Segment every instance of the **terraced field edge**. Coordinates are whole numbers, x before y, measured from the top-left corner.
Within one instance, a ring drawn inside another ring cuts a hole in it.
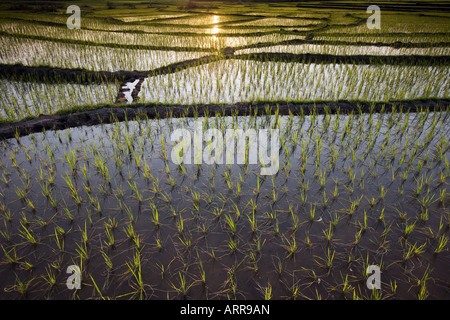
[[[347,101],[295,102],[261,102],[226,104],[178,105],[170,105],[142,103],[136,103],[127,105],[119,104],[105,104],[92,106],[79,106],[57,112],[51,115],[41,115],[36,118],[30,118],[15,122],[7,122],[0,124],[0,139],[8,139],[48,130],[59,130],[86,125],[88,126],[137,119],[145,119],[173,117],[193,117],[219,114],[225,116],[272,115],[272,114],[285,115],[336,114],[394,112],[414,112],[431,111],[450,112],[450,99],[417,99],[411,100],[383,102]]]

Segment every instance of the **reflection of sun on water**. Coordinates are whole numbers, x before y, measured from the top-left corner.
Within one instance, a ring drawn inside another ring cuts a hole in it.
[[[220,30],[218,26],[214,26],[210,31],[210,33],[213,35],[212,38],[215,42],[217,39],[218,38],[214,35],[217,34],[221,31]],[[212,24],[217,24],[219,21],[219,16],[215,16],[217,15],[213,16],[213,19]]]

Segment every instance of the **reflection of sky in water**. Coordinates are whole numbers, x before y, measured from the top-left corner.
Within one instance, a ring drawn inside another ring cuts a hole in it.
[[[123,91],[128,104],[133,102],[133,100],[132,93],[135,88],[135,87],[139,81],[139,79],[137,79],[133,82],[129,82],[125,83],[125,85],[121,89],[126,88],[129,90]]]

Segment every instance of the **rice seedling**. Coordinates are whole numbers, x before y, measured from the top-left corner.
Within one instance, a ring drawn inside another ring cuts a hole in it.
[[[449,238],[444,235],[440,235],[442,236],[438,238],[438,244],[434,252],[437,253],[439,253],[443,251],[446,246],[448,242]]]
[[[70,153],[64,152],[64,156],[67,162],[68,163],[73,175],[76,173],[77,167],[77,159],[74,150],[70,150]]]
[[[426,243],[425,243],[419,246],[414,248],[414,254],[417,256],[421,255],[424,251],[425,253],[424,247],[425,249]]]
[[[238,241],[235,241],[234,238],[230,238],[227,242],[227,244],[232,254],[235,253],[238,248]]]
[[[76,188],[68,174],[67,172],[66,174],[63,178],[69,188],[71,192],[72,197],[76,204],[79,205],[81,204],[82,199],[79,194],[78,191],[78,189]]]
[[[311,222],[315,221],[316,206],[315,208],[315,206],[311,204],[309,212],[309,221]]]
[[[189,233],[189,235],[185,236],[187,235],[182,236],[178,236],[178,238],[180,242],[183,246],[185,248],[186,252],[189,252],[191,250],[192,246],[192,240]]]
[[[13,248],[12,246],[11,250],[7,251],[6,250],[3,246],[3,245],[1,246],[5,256],[6,260],[2,262],[4,263],[8,263],[14,265],[14,264],[18,264],[21,257],[19,257],[14,246]]]
[[[362,236],[364,229],[361,227],[355,234],[355,239],[353,243],[353,245],[355,245],[356,246],[359,242]]]
[[[46,275],[43,275],[41,276],[45,281],[48,285],[51,288],[55,287],[57,282],[56,281],[56,276],[51,268],[46,267]]]
[[[133,181],[133,183],[131,183],[128,181],[130,188],[134,193],[136,197],[136,198],[139,202],[143,202],[144,199],[139,191],[139,189],[136,184],[136,181]]]
[[[361,197],[353,201],[350,201],[350,207],[347,212],[348,215],[351,216],[353,215],[358,207],[363,196],[361,196]],[[371,205],[372,207],[373,205],[373,197],[370,203]]]
[[[211,213],[217,218],[215,219],[220,219],[221,216],[223,212],[223,206],[222,208],[214,207]]]
[[[24,224],[21,220],[21,225],[22,229],[19,229],[20,236],[31,244],[35,246],[39,243],[34,234],[27,225],[25,222]]]
[[[334,234],[334,231],[332,227],[333,223],[331,222],[330,221],[329,228],[327,230],[323,230],[323,234],[325,239],[327,242],[331,242]]]
[[[250,218],[250,215],[247,215],[248,220],[250,224],[252,233],[254,233],[258,231],[258,227],[257,220],[255,216],[255,210],[252,211],[252,215]]]
[[[407,247],[403,255],[403,260],[406,261],[410,259],[414,256],[417,256],[423,253],[424,252],[424,248],[426,244],[425,242],[422,246],[417,246],[417,243],[411,245],[407,243]]]
[[[31,279],[25,282],[21,281],[16,274],[16,277],[15,284],[9,287],[4,287],[5,292],[9,292],[14,291],[18,293],[22,297],[26,298],[32,285],[32,282],[35,281],[35,278],[31,278]]]
[[[157,238],[156,241],[156,246],[159,252],[161,252],[163,245],[162,240],[159,238]],[[134,241],[135,243],[136,249],[138,249],[139,251],[140,245],[139,237],[136,237]],[[189,247],[189,244],[185,244],[186,247]]]
[[[381,186],[380,189],[380,194],[379,199],[382,200],[383,200],[387,193],[387,190],[383,187],[385,186]]]
[[[272,287],[270,283],[269,281],[266,287],[262,287],[259,289],[263,292],[264,296],[264,300],[271,300],[272,298]]]
[[[378,218],[379,223],[380,222],[384,222],[385,220],[385,216],[384,211],[385,213],[385,209],[383,206],[383,209],[382,209]]]
[[[170,267],[171,265],[175,260],[175,258],[173,259],[168,263],[167,267],[164,266],[164,264],[159,264],[157,263],[155,264],[157,268],[158,269],[160,270],[161,278],[162,279],[164,279],[166,273]]]
[[[128,223],[123,229],[125,233],[125,234],[129,240],[134,241],[135,237],[136,239],[136,234],[132,223]]]
[[[316,258],[318,259],[314,259],[318,266],[328,271],[329,272],[333,264],[334,259],[335,255],[335,251],[334,249],[332,253],[330,253],[330,249],[328,246],[327,251],[325,258],[319,257]]]
[[[345,296],[347,294],[354,291],[354,287],[353,286],[349,284],[348,275],[347,273],[345,276],[345,280],[342,275],[341,273],[341,275],[343,282],[341,285],[338,285],[342,288],[336,289],[338,288],[333,288],[333,290],[339,291],[341,294]]]
[[[447,189],[442,189],[440,193],[440,197],[439,200],[442,205],[444,205],[445,200],[447,195],[446,190]]]
[[[403,235],[404,237],[408,237],[414,229],[415,227],[416,222],[415,222],[411,224],[408,224],[406,221],[404,230]]]
[[[335,180],[335,185],[333,195],[333,199],[336,199],[337,198],[339,194],[338,189],[338,182],[339,181]]]
[[[55,242],[57,246],[57,247],[62,253],[64,250],[64,242],[66,233],[64,229],[60,227],[55,227]],[[62,238],[60,241],[60,237]]]
[[[130,263],[126,262],[129,271],[132,275],[134,280],[134,284],[130,286],[135,290],[131,292],[127,295],[132,295],[132,297],[136,297],[141,300],[145,298],[147,294],[146,293],[146,287],[148,286],[143,283],[142,275],[141,258],[139,252],[135,252],[133,259]]]
[[[113,263],[111,259],[108,254],[104,251],[101,251],[102,256],[103,258],[108,271],[111,272],[113,269]]]
[[[159,216],[159,212],[157,207],[153,202],[150,204],[152,211],[152,221],[155,225],[156,228],[159,228],[160,226]]]
[[[197,192],[193,190],[191,190],[192,198],[193,198],[192,203],[196,211],[199,211],[200,205],[200,194]]]
[[[366,231],[368,226],[367,221],[367,214],[365,210],[364,209],[363,223],[362,225],[359,223],[361,226],[364,232],[365,231]]]
[[[105,245],[106,245],[112,249],[116,248],[115,247],[115,243],[114,234],[112,229],[110,226],[106,225],[105,228],[105,232],[106,240],[104,241]]]
[[[294,257],[296,252],[297,252],[298,248],[295,237],[293,234],[289,239],[283,235],[283,237],[285,241],[287,244],[282,246],[287,250],[287,254],[286,258],[293,257]]]
[[[173,289],[184,298],[186,298],[190,289],[190,288],[194,286],[194,283],[189,284],[187,283],[186,274],[180,271],[178,272],[179,278],[179,284],[177,285],[171,282],[170,284]]]
[[[234,220],[231,215],[226,215],[225,218],[225,220],[227,224],[228,229],[231,233],[232,237],[233,236],[236,234],[237,230],[237,226]]]

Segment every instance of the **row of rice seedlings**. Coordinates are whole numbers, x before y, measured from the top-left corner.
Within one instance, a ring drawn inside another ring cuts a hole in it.
[[[432,56],[449,55],[450,50],[446,47],[418,48],[396,48],[389,46],[370,46],[366,45],[362,46],[353,45],[338,45],[340,44],[333,45],[303,44],[301,45],[279,45],[264,47],[243,49],[235,52],[235,54],[245,54],[266,52],[273,53],[282,53],[303,54],[308,53],[312,54],[333,55],[375,55],[386,56],[417,55]]]
[[[393,13],[395,14],[388,14],[383,17],[383,26],[381,30],[377,29],[371,29],[367,28],[366,24],[362,23],[357,26],[345,26],[333,29],[333,28],[324,31],[325,33],[330,32],[332,33],[338,31],[343,34],[348,33],[359,33],[365,35],[371,35],[397,33],[431,33],[448,32],[448,27],[443,28],[442,26],[445,20],[445,17],[440,17],[422,16],[415,14],[404,15],[406,14]],[[356,15],[362,19],[367,19],[367,16],[360,15]]]
[[[261,29],[245,27],[234,27],[232,24],[222,23],[221,19],[235,20],[238,17],[234,17],[227,15],[213,15],[205,16],[205,24],[188,24],[182,19],[178,20],[173,18],[181,18],[189,15],[170,12],[155,12],[150,15],[147,13],[144,15],[123,16],[125,15],[114,16],[114,20],[107,20],[101,17],[85,16],[81,20],[81,30],[93,30],[113,32],[148,33],[173,33],[196,34],[210,33],[210,30],[218,30],[221,32],[242,34],[273,30],[278,31],[280,27],[274,26],[272,28],[265,26]],[[14,17],[18,20],[24,21],[21,23],[35,25],[39,24],[46,25],[46,22],[60,24],[61,27],[66,27],[67,15],[55,14],[47,14],[38,16],[24,12],[15,12]],[[3,18],[5,22],[11,23],[9,11]],[[248,12],[248,19],[254,19],[255,12]],[[240,21],[245,20],[241,12],[236,12],[239,16]],[[307,14],[309,19],[317,16]],[[323,14],[318,14],[317,19],[324,16]],[[260,13],[256,15],[265,15],[265,13]],[[291,15],[293,13],[284,13]],[[302,27],[295,27],[298,29]]]
[[[254,26],[259,27],[264,26],[284,26],[288,27],[303,26],[310,26],[317,25],[323,22],[319,20],[303,19],[305,20],[300,19],[288,18],[264,18],[255,21],[241,22],[231,24],[234,26]]]
[[[203,103],[231,103],[247,101],[290,101],[337,100],[342,99],[351,100],[382,101],[394,99],[398,100],[423,97],[448,97],[448,90],[446,74],[447,67],[369,66],[341,64],[313,64],[227,60],[212,63],[198,67],[188,69],[173,74],[151,77],[144,80],[139,96],[142,101],[161,103],[188,104]],[[428,81],[433,74],[433,82]],[[299,74],[305,75],[301,77],[294,76]],[[372,90],[375,86],[379,90]]]
[[[320,41],[325,41],[333,43],[337,45],[342,44],[353,45],[351,44],[360,45],[362,44],[367,45],[373,44],[375,45],[380,43],[395,47],[397,46],[402,48],[409,47],[413,48],[420,47],[432,48],[434,47],[439,48],[439,45],[448,41],[445,35],[441,33],[422,33],[418,32],[414,33],[405,33],[401,32],[392,34],[387,33],[375,34],[347,33],[329,33],[322,33],[315,35],[314,39]],[[436,43],[435,47],[432,45]]]
[[[121,15],[115,16],[116,19],[127,23],[141,22],[145,22],[155,20],[161,20],[177,18],[181,18],[186,17],[191,15],[182,13],[178,14],[164,14],[154,13],[153,15],[149,15],[147,12],[144,14],[135,15],[129,16],[125,16]]]
[[[43,37],[56,40],[59,39],[80,42],[86,42],[86,45],[96,45],[108,44],[116,46],[131,46],[160,47],[169,48],[173,47],[184,48],[213,49],[219,49],[227,47],[234,47],[250,45],[260,42],[265,42],[269,43],[285,41],[299,38],[299,36],[282,34],[269,34],[258,37],[244,36],[215,36],[220,32],[218,27],[209,30],[205,30],[208,35],[200,35],[196,34],[189,36],[185,34],[181,35],[142,33],[131,33],[87,30],[81,29],[76,32],[72,30],[62,27],[47,26],[31,24],[25,24],[21,22],[3,23],[0,30],[11,36],[16,35],[34,37]]]
[[[218,37],[224,36],[227,37],[253,37],[257,34],[280,34],[280,28],[275,27],[262,27],[258,28],[246,27],[235,27],[231,25],[209,26],[205,27],[201,26],[173,25],[158,24],[153,25],[137,24],[116,24],[112,23],[108,24],[97,23],[93,23],[84,29],[103,31],[107,32],[130,33],[140,33],[178,35],[198,36],[211,35]],[[292,29],[307,31],[316,28],[315,27],[296,27]]]
[[[99,46],[92,46],[79,44],[61,43],[49,41],[17,38],[5,36],[0,36],[0,43],[2,47],[2,55],[0,59],[0,63],[7,64],[15,64],[19,63],[29,66],[40,66],[42,65],[61,68],[75,69],[80,68],[92,71],[109,71],[132,70],[147,71],[173,63],[193,59],[199,58],[205,55],[203,52],[187,52],[117,48],[110,48]],[[71,53],[70,59],[67,59],[67,52]]]
[[[383,198],[383,193],[385,193],[385,189],[384,191],[383,188],[381,192],[382,194],[381,198]],[[97,162],[102,162],[100,160]],[[227,176],[226,173],[225,176]],[[98,159],[100,158],[95,158]],[[126,137],[126,136],[125,135],[125,137]],[[228,181],[229,181],[229,180],[228,179]]]

